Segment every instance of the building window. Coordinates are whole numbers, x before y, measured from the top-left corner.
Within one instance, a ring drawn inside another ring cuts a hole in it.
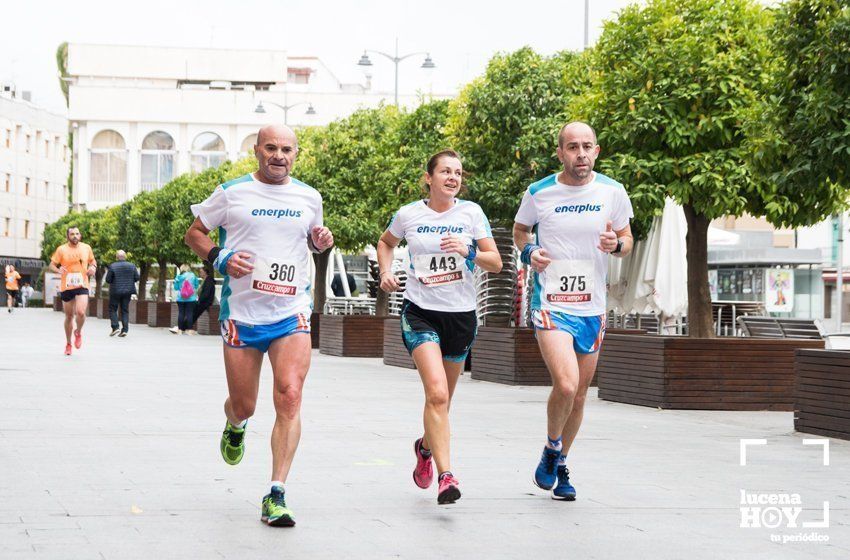
[[[287,74],[287,79],[288,83],[295,84],[308,84],[312,71],[310,68],[299,68],[289,67]]]
[[[67,201],[68,196],[67,189],[67,185],[63,185],[63,201]]]
[[[11,234],[11,218],[6,217],[5,220],[4,233],[4,237],[9,237]]]
[[[6,129],[5,134],[5,147],[7,148],[11,148],[11,143],[12,133],[11,129]]]
[[[49,139],[45,139],[44,144],[44,156],[45,158],[49,157],[49,149],[50,143]]]
[[[8,173],[5,176],[5,192],[10,192],[11,190],[11,177]]]
[[[174,163],[175,155],[173,138],[168,133],[161,131],[154,131],[147,135],[142,143],[141,162],[141,191],[151,191],[160,188],[171,180],[174,175]]]
[[[223,141],[217,134],[210,132],[203,132],[196,137],[192,145],[191,162],[192,171],[199,173],[209,168],[218,166],[225,161],[226,157],[225,145]]]
[[[25,219],[24,224],[24,234],[23,238],[25,239],[29,239],[30,237],[30,221]]]
[[[257,134],[251,134],[243,140],[240,150],[240,158],[248,157],[250,155],[254,153],[254,146],[256,145],[258,136]]]
[[[44,197],[49,199],[49,183],[50,182],[46,181],[44,183]]]
[[[31,149],[31,135],[26,135],[25,140],[25,151],[26,153],[30,153]]]
[[[127,186],[127,152],[123,138],[118,132],[111,130],[105,130],[98,133],[92,140],[91,153],[91,173],[89,198],[96,201],[119,202],[126,200]]]
[[[25,178],[25,185],[24,194],[25,196],[29,196],[30,192],[30,180],[29,178]]]

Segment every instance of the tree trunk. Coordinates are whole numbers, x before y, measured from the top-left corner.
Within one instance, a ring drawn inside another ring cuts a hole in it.
[[[104,275],[105,277],[106,267],[99,267],[96,269],[95,280],[96,284],[95,289],[95,298],[100,298],[102,293]]]
[[[322,314],[326,299],[327,285],[327,277],[328,265],[332,249],[329,249],[324,252],[312,255],[316,270],[314,290],[314,312]]]
[[[710,292],[708,278],[707,247],[707,232],[710,221],[705,215],[699,214],[695,211],[692,205],[686,204],[683,207],[688,226],[688,232],[686,238],[688,307],[688,332],[690,337],[705,338],[715,338],[715,332],[713,327]]]
[[[161,302],[165,302],[165,292],[167,269],[167,261],[157,261],[159,268],[158,280],[157,285],[157,297],[156,301]]]
[[[147,294],[147,280],[149,272],[150,267],[150,263],[146,262],[142,262],[139,267],[140,273],[140,277],[137,297],[139,301],[145,301]]]
[[[389,294],[380,288],[380,278],[379,281],[379,285],[377,290],[376,299],[376,317],[384,317],[388,316]]]

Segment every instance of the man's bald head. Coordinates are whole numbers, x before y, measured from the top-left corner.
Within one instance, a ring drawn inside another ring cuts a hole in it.
[[[115,256],[116,256],[116,260],[121,261],[127,260],[126,259],[126,252],[123,250],[117,250]]]
[[[257,143],[258,146],[262,146],[264,142],[273,139],[285,139],[293,142],[297,148],[297,137],[294,131],[286,125],[278,124],[263,126],[258,132]]]
[[[298,153],[298,145],[296,135],[292,129],[284,125],[271,125],[261,128],[258,133],[257,142],[254,148],[255,155],[258,162],[258,179],[263,183],[281,185],[289,183],[289,175]]]
[[[567,139],[576,136],[583,136],[589,133],[593,139],[593,143],[596,144],[597,140],[596,134],[593,128],[586,123],[579,121],[573,121],[563,126],[559,132],[558,137],[558,145],[562,148],[566,143]]]

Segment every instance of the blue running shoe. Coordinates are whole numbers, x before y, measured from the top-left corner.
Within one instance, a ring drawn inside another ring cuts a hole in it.
[[[557,481],[557,476],[556,471],[558,462],[560,455],[560,451],[547,447],[546,446],[543,451],[540,462],[535,470],[534,481],[535,485],[545,490],[552,490]]]
[[[574,501],[576,498],[576,490],[569,480],[569,471],[565,465],[559,465],[557,468],[557,484],[553,491],[552,499],[568,501]]]

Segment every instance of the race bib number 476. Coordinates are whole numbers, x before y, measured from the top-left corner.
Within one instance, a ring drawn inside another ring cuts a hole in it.
[[[299,268],[297,262],[280,259],[257,256],[251,278],[251,290],[261,293],[281,297],[294,297],[297,293],[297,288],[299,277]]]
[[[434,253],[414,256],[414,271],[416,276],[422,284],[430,287],[435,286],[439,286],[457,283],[464,280],[462,267],[466,260],[458,253]]]
[[[546,300],[550,303],[556,304],[561,303],[566,304],[590,302],[594,287],[594,265],[592,260],[558,260],[552,262],[545,271],[546,281]]]

